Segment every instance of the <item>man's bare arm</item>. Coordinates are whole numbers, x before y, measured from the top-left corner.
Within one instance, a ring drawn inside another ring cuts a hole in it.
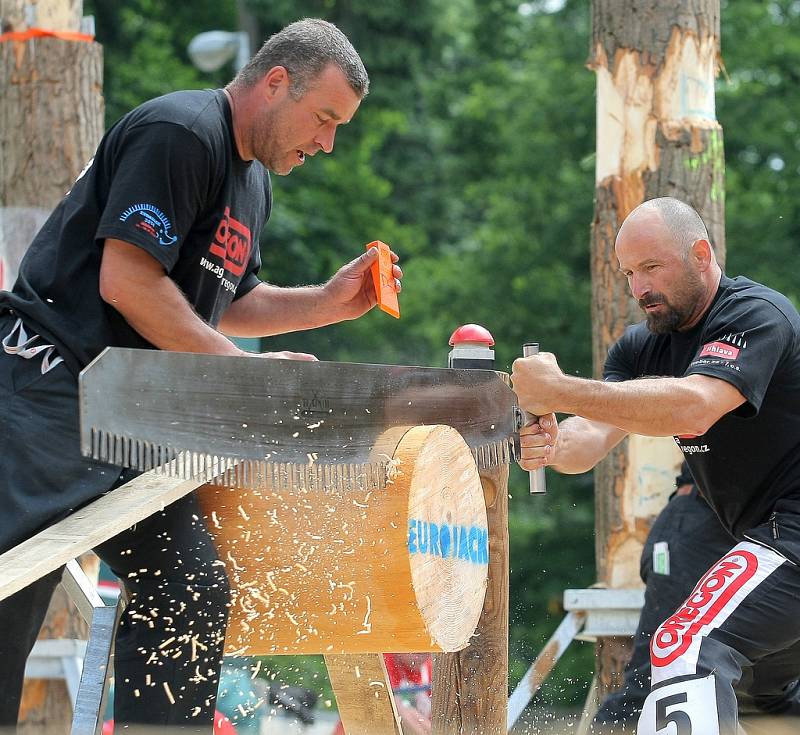
[[[628,432],[651,436],[692,435],[701,436],[723,416],[744,403],[745,399],[734,386],[723,380],[702,375],[692,375],[679,378],[651,378],[615,383],[577,379],[567,388],[564,412],[577,414],[586,418],[612,424]]]
[[[251,291],[230,305],[220,321],[220,330],[225,334],[242,337],[262,337],[309,329],[336,322],[323,308],[324,302],[321,286],[314,286],[291,288],[283,288],[264,283],[260,283]]]
[[[564,375],[550,352],[516,360],[512,377],[515,391],[524,410],[537,415],[558,412],[578,415],[588,419],[616,426],[624,431],[649,436],[702,435],[719,419],[745,402],[744,396],[731,384],[724,380],[702,375],[693,375],[677,378],[649,378],[619,382],[605,382]]]
[[[296,288],[281,288],[263,283],[232,303],[221,320],[220,327],[226,334],[238,336],[266,336],[319,327],[360,317],[375,305],[376,297],[370,269],[378,257],[377,247],[370,250],[341,267],[325,285]],[[397,264],[399,257],[392,252],[393,272],[397,292],[401,290],[402,269]]]
[[[545,466],[552,466],[556,471],[567,474],[577,474],[591,470],[615,446],[626,436],[627,432],[611,425],[575,416],[567,418],[559,424],[553,414],[540,417],[539,423],[524,427],[520,433],[521,456],[520,465],[524,470],[533,470]]]
[[[573,415],[560,423],[549,465],[558,472],[568,474],[577,474],[591,470],[618,444],[627,436],[627,432],[614,426]]]
[[[163,266],[143,249],[121,240],[107,239],[104,246],[101,266],[99,287],[101,298],[120,313],[135,331],[159,349],[175,351],[235,355],[245,354],[222,334],[205,323],[195,312],[181,291],[165,272]]]

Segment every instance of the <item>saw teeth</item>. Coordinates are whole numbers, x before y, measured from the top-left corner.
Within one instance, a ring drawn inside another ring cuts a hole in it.
[[[472,449],[472,455],[479,469],[487,469],[502,464],[508,464],[515,460],[515,456],[513,452],[513,440],[505,440],[499,443],[494,443],[485,445],[481,445]]]
[[[167,476],[188,479],[200,479],[211,484],[247,488],[262,488],[272,490],[286,490],[298,488],[316,492],[363,491],[369,489],[385,489],[389,483],[390,465],[388,461],[360,464],[279,463],[266,459],[261,461],[179,450],[172,446],[158,444],[91,428],[88,445],[83,446],[83,453],[94,460],[144,472],[153,470]],[[518,446],[513,438],[502,442],[481,445],[471,450],[477,466],[482,469],[515,461],[518,456]]]

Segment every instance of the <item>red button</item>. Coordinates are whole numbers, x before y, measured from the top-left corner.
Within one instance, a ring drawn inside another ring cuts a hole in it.
[[[476,343],[485,344],[492,347],[495,343],[490,332],[482,326],[475,324],[468,324],[460,327],[454,331],[449,340],[449,345],[454,346],[465,343]]]

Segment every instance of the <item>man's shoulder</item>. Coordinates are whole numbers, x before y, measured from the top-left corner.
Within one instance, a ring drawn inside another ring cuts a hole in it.
[[[222,144],[229,137],[224,94],[221,90],[188,90],[173,92],[147,101],[135,108],[123,118],[127,128],[149,125],[172,124],[190,131],[204,143],[213,147]]]
[[[221,90],[206,89],[202,90],[183,90],[173,92],[148,100],[132,110],[130,114],[138,120],[149,121],[179,122],[185,124],[191,125],[199,118],[211,116],[220,117],[222,112],[221,99],[224,94]]]
[[[659,350],[659,344],[664,340],[668,339],[667,335],[653,333],[647,327],[647,322],[642,322],[628,326],[619,338],[610,346],[606,365],[607,369],[612,362],[622,361],[632,365],[640,360],[643,355],[648,355]]]
[[[621,346],[632,347],[641,347],[644,343],[658,339],[659,335],[652,332],[648,327],[646,321],[643,321],[627,326],[624,331],[618,342]]]
[[[741,310],[750,314],[757,313],[767,314],[777,312],[784,316],[787,322],[795,328],[800,330],[800,315],[790,299],[783,294],[765,285],[752,280],[743,276],[738,276],[733,278],[723,277],[720,286],[722,290],[721,297],[712,311],[719,309],[728,309]]]

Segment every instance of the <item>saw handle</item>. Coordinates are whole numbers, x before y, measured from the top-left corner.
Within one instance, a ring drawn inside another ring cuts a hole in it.
[[[544,467],[529,472],[529,479],[530,493],[533,495],[546,494],[546,483]],[[523,346],[523,357],[528,357],[539,353],[539,343],[525,343]],[[526,426],[538,422],[539,417],[523,411]]]

